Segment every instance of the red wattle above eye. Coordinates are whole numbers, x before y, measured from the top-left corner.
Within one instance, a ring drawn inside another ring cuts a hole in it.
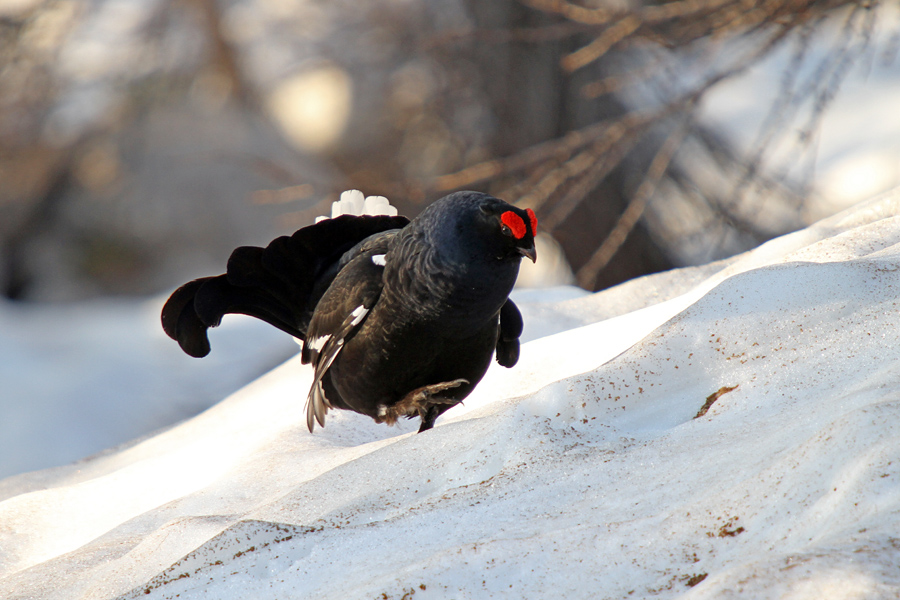
[[[502,223],[509,227],[513,235],[517,240],[523,238],[527,231],[525,223],[519,215],[511,211],[506,211],[501,216]]]
[[[530,208],[526,208],[526,212],[530,220],[533,235],[537,235],[538,222],[535,212]]]

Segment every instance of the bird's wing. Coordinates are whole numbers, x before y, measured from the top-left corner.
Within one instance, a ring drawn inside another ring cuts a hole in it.
[[[379,299],[383,286],[384,257],[393,235],[390,231],[378,236],[374,236],[357,248],[346,265],[338,274],[319,302],[310,322],[307,336],[301,354],[302,362],[313,364],[316,370],[307,401],[307,425],[311,432],[315,422],[324,427],[325,415],[332,404],[325,395],[323,378],[342,349],[347,338],[356,332]]]
[[[519,339],[522,333],[524,325],[520,311],[511,299],[507,300],[500,310],[499,327],[499,335],[496,350],[496,360],[502,366],[510,368],[518,362],[520,346]]]
[[[404,217],[374,216],[342,216],[300,229],[292,235],[277,238],[266,247],[241,247],[232,252],[224,275],[198,279],[186,284],[174,292],[164,306],[161,317],[164,331],[191,356],[202,357],[210,352],[207,329],[218,325],[225,314],[244,314],[258,318],[300,339],[306,339],[308,325],[318,302],[344,264],[367,239],[379,233],[404,227],[409,221]]]

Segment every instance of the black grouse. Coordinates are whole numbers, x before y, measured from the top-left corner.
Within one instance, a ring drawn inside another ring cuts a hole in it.
[[[266,248],[239,247],[230,255],[226,274],[193,280],[175,291],[162,309],[162,328],[189,356],[202,357],[210,352],[207,329],[218,325],[225,314],[238,313],[256,317],[302,340],[302,362],[314,364],[315,372],[307,403],[307,424],[311,432],[316,421],[323,427],[330,407],[351,410],[392,425],[399,417],[421,417],[420,432],[431,428],[438,416],[467,397],[484,375],[495,350],[498,363],[509,368],[517,363],[523,322],[519,310],[509,298],[523,256],[536,260],[534,241],[538,220],[530,209],[523,210],[483,193],[457,192],[434,202],[411,222],[403,216],[342,216],[324,220],[272,241]]]

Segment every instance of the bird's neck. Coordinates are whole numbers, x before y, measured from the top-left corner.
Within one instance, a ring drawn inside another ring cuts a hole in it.
[[[431,313],[427,317],[442,320],[450,327],[458,327],[479,320],[474,317],[483,315],[485,320],[495,318],[513,288],[518,272],[519,260],[502,259],[480,256],[446,256],[430,245],[419,245],[414,253],[409,253],[403,271],[386,271],[386,277],[393,281],[388,287],[398,301],[420,310],[425,306]]]

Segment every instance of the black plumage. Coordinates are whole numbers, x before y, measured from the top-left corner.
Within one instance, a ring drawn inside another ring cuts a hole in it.
[[[191,356],[202,357],[210,351],[206,330],[219,324],[224,314],[239,313],[257,317],[302,340],[302,362],[314,364],[315,374],[308,398],[307,423],[311,432],[316,421],[323,427],[329,408],[351,410],[391,424],[401,417],[421,416],[421,431],[431,428],[439,415],[464,399],[482,378],[495,351],[499,364],[510,368],[517,363],[523,317],[509,298],[523,255],[535,260],[534,238],[537,222],[534,214],[479,192],[459,192],[436,201],[411,222],[403,217],[343,216],[325,220],[273,241],[266,248],[240,247],[231,254],[225,274],[191,281],[174,292],[162,310],[163,329]]]

